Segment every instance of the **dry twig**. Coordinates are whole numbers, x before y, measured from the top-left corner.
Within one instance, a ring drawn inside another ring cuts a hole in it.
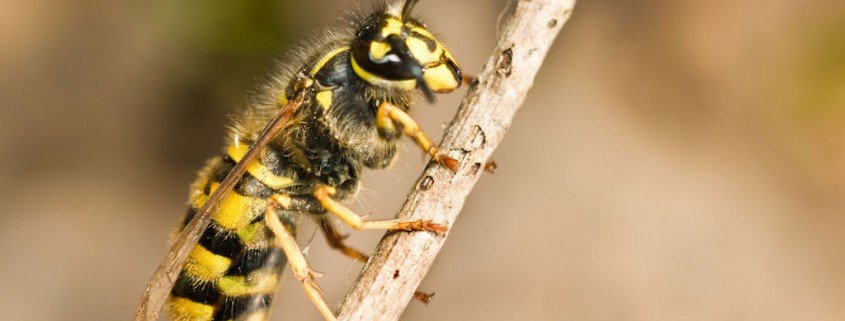
[[[461,169],[455,174],[439,165],[429,165],[399,212],[398,218],[405,220],[425,219],[453,224],[471,190],[484,171],[485,165],[507,130],[517,109],[521,106],[554,39],[571,14],[576,0],[518,0],[516,7],[503,26],[493,55],[463,101],[441,144],[442,149],[461,162]],[[397,320],[413,295],[446,239],[430,233],[392,233],[383,239],[353,288],[347,295],[338,313],[338,320]]]

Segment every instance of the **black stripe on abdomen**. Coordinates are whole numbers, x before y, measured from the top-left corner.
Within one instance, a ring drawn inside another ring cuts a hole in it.
[[[183,271],[180,274],[171,291],[171,296],[185,298],[195,302],[211,305],[215,305],[221,297],[221,293],[219,291],[215,282],[199,282],[194,280]]]
[[[280,268],[287,263],[286,257],[283,251],[277,248],[263,248],[259,249],[247,249],[238,259],[234,260],[233,264],[229,269],[226,274],[230,276],[246,276],[253,272],[266,267]]]
[[[245,247],[238,235],[234,232],[226,230],[220,227],[212,220],[209,225],[200,238],[198,243],[214,254],[226,257],[230,259],[234,260],[245,251]]]

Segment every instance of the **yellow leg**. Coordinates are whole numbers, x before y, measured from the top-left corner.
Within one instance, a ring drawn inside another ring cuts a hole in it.
[[[322,185],[318,185],[314,193],[315,197],[329,213],[331,213],[356,230],[369,229],[400,230],[407,231],[430,231],[441,234],[447,231],[448,227],[445,225],[434,223],[430,220],[420,220],[412,221],[392,220],[366,221],[361,217],[343,205],[331,198],[335,193],[335,188],[330,186]]]
[[[414,139],[417,144],[436,161],[453,172],[456,172],[458,167],[458,161],[440,152],[438,148],[434,146],[429,138],[421,129],[414,119],[400,108],[388,102],[382,102],[379,106],[377,113],[377,126],[388,131],[396,131],[394,123],[400,124],[402,128],[402,133]]]
[[[356,249],[348,246],[342,241],[346,238],[340,234],[330,220],[322,217],[319,222],[321,228],[326,238],[329,245],[334,249],[338,250],[348,257],[365,264],[368,261],[369,257]],[[434,294],[420,291],[415,291],[414,296],[415,299],[425,304],[429,303]]]
[[[324,318],[328,321],[336,321],[333,311],[328,306],[323,297],[321,290],[313,278],[321,276],[320,274],[310,269],[303,255],[290,231],[281,222],[276,212],[276,207],[282,207],[286,204],[290,204],[290,199],[285,196],[275,196],[271,198],[265,213],[265,222],[267,226],[275,236],[275,245],[283,250],[287,257],[289,263],[296,279],[302,283],[307,296],[317,308]]]

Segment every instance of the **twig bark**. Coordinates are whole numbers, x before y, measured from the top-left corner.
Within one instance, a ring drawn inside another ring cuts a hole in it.
[[[503,26],[493,54],[463,101],[440,146],[461,162],[461,169],[455,174],[440,166],[429,164],[399,212],[398,218],[405,220],[427,219],[452,225],[463,207],[466,198],[482,174],[486,163],[510,126],[516,110],[521,106],[554,39],[571,14],[576,0],[519,0],[514,10]],[[397,320],[413,295],[446,239],[430,233],[392,233],[383,239],[352,289],[347,295],[338,313],[338,320]]]

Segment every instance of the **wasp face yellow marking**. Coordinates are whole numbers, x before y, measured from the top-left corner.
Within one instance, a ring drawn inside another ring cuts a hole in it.
[[[419,61],[420,65],[425,66],[434,63],[440,62],[443,52],[443,48],[433,40],[426,41],[416,37],[410,37],[405,41],[414,58]],[[429,43],[435,43],[434,50],[430,49]]]
[[[192,251],[189,255],[185,265],[184,270],[186,271],[197,280],[206,281],[214,280],[224,275],[231,265],[231,260],[223,256],[216,255],[202,246],[198,245]]]
[[[433,92],[444,93],[451,92],[460,86],[461,81],[460,70],[457,69],[457,63],[449,52],[440,42],[433,38],[425,38],[427,35],[419,34],[409,37],[406,41],[407,45],[414,57],[424,67],[423,78],[428,86]]]
[[[383,60],[388,51],[391,49],[390,45],[383,42],[375,41],[370,44],[370,58],[376,61]]]
[[[179,316],[180,320],[189,320],[193,321],[202,320],[212,320],[214,310],[213,306],[195,302],[185,298],[173,297],[170,303],[172,314]]]
[[[333,98],[333,94],[331,89],[327,89],[321,91],[316,94],[316,99],[321,106],[325,109],[329,109],[331,107]]]
[[[412,31],[421,35],[428,38],[435,39],[434,35],[428,31],[428,30],[423,27],[419,26],[412,26],[410,27],[411,31]]]
[[[404,24],[402,21],[393,17],[386,18],[386,25],[382,28],[381,32],[381,36],[385,38],[392,34],[401,35],[403,30]]]
[[[424,72],[424,78],[427,84],[432,91],[441,93],[444,92],[450,92],[456,89],[460,84],[449,66],[445,64],[440,64],[432,68],[427,68]]]

